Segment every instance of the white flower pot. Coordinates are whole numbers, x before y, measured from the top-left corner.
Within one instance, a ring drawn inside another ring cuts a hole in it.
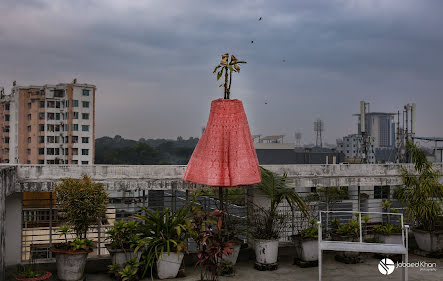
[[[240,244],[235,244],[233,247],[231,255],[223,255],[223,260],[225,260],[229,261],[234,265],[236,264],[239,254],[241,246]]]
[[[381,234],[379,236],[379,240],[384,243],[387,244],[403,244],[402,239],[402,235],[400,234],[393,234],[389,235]]]
[[[57,276],[59,280],[64,281],[78,281],[84,279],[84,272],[87,258],[88,254],[88,251],[69,251],[51,248],[51,251],[56,254],[56,258]]]
[[[296,257],[301,260],[307,262],[313,261],[317,261],[318,259],[318,240],[316,239],[303,239],[300,237],[294,237],[294,244],[296,253]]]
[[[171,252],[169,255],[167,252],[163,252],[157,262],[157,272],[159,279],[175,278],[177,275],[179,271],[184,255],[183,253],[179,253]]]
[[[278,254],[278,248],[279,244],[278,240],[256,240],[255,243],[255,247],[256,261],[261,264],[273,264],[277,262]]]
[[[435,252],[439,251],[443,249],[443,231],[435,231],[433,232],[425,231],[417,229],[413,229],[414,236],[419,249],[429,252]]]

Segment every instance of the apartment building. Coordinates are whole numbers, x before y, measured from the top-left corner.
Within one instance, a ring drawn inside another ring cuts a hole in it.
[[[364,158],[364,154],[362,150],[362,144],[363,140],[361,135],[356,134],[352,134],[346,136],[341,139],[337,139],[337,152],[345,154],[345,161],[349,161],[351,159],[360,159]],[[374,153],[375,138],[370,135],[367,151],[368,155],[367,159],[368,163],[373,164],[376,162],[375,151]]]
[[[88,165],[94,163],[95,97],[96,86],[88,84],[80,84],[75,80],[71,83],[63,83],[55,85],[31,86],[22,86],[14,85],[9,95],[1,94],[0,101],[0,163],[37,164],[71,164]]]

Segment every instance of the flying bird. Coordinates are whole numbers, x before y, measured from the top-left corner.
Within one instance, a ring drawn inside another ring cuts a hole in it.
[[[285,58],[284,60],[283,58],[282,62],[286,62]]]
[[[251,40],[251,44],[255,43],[253,42],[255,41]]]
[[[262,17],[259,17],[259,21],[263,20],[262,19]]]

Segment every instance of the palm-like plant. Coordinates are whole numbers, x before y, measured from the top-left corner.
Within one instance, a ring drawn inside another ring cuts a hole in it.
[[[270,200],[270,212],[276,212],[278,205],[285,201],[287,202],[292,210],[295,206],[306,215],[308,208],[306,204],[294,188],[288,186],[290,179],[289,180],[286,173],[280,176],[260,166],[262,181],[256,185]]]
[[[441,203],[443,196],[443,187],[439,181],[440,175],[439,171],[433,169],[432,164],[426,157],[424,151],[411,142],[407,142],[407,151],[414,165],[415,171],[411,172],[402,166],[402,178],[404,185],[399,187],[396,192],[398,198],[402,203],[407,205],[407,210],[408,218],[414,223],[416,227],[427,231],[431,231],[435,230],[436,219],[442,214]]]
[[[217,71],[217,82],[223,75],[224,73],[225,77],[225,81],[224,83],[219,85],[219,87],[224,87],[224,99],[229,99],[230,97],[230,92],[232,81],[232,73],[235,72],[239,73],[240,69],[239,64],[244,64],[247,62],[243,61],[238,61],[238,59],[233,55],[231,55],[231,59],[229,62],[229,55],[230,54],[226,53],[222,55],[222,58],[220,62],[215,68],[213,72],[215,74]]]
[[[187,251],[187,239],[191,237],[192,231],[192,224],[190,219],[192,207],[187,207],[185,208],[181,208],[175,211],[165,208],[160,213],[159,209],[155,212],[146,208],[140,208],[146,213],[143,215],[133,215],[144,222],[139,226],[142,233],[142,236],[134,252],[143,251],[143,257],[145,268],[143,275],[144,276],[148,268],[150,268],[151,274],[151,278],[153,278],[153,268],[155,263],[166,251],[169,255],[172,252],[180,252]]]
[[[305,202],[296,191],[295,188],[289,187],[289,180],[286,173],[280,176],[260,166],[262,181],[257,186],[270,200],[270,205],[269,209],[256,206],[252,211],[252,213],[249,231],[253,238],[260,239],[277,239],[288,218],[278,213],[278,206],[282,203],[286,201],[293,211],[296,206],[306,217],[308,213],[308,208]]]

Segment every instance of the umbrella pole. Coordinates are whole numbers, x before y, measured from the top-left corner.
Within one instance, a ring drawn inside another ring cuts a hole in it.
[[[223,211],[224,209],[224,204],[223,193],[223,189],[220,185],[219,190],[219,194],[220,210]]]

